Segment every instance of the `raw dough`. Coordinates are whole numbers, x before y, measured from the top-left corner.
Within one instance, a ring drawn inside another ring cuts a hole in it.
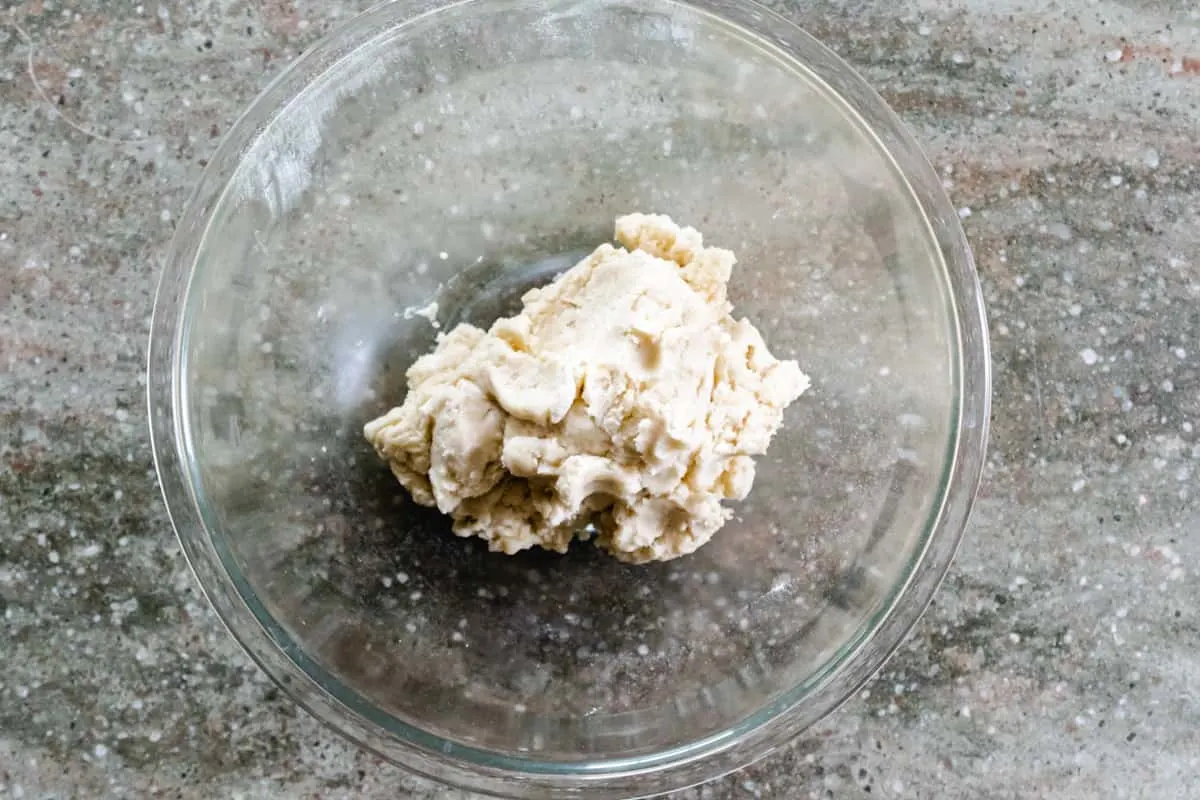
[[[497,320],[487,332],[465,323],[442,335],[434,351],[420,358],[407,373],[409,390],[403,404],[365,426],[365,435],[415,501],[451,515],[456,534],[485,538],[491,549],[511,554],[535,545],[564,553],[575,536],[593,533],[595,543],[626,563],[666,560],[692,552],[710,539],[731,515],[720,501],[745,498],[756,474],[752,456],[764,454],[786,407],[810,385],[796,362],[774,359],[753,324],[732,318],[725,292],[736,257],[728,250],[704,247],[700,233],[660,215],[631,214],[616,220],[616,238],[627,250],[605,244],[549,285],[525,293],[520,315]]]

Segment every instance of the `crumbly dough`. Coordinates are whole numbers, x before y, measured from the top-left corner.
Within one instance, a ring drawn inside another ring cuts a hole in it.
[[[785,410],[810,384],[795,362],[775,359],[750,321],[733,319],[725,291],[736,257],[728,250],[704,247],[700,233],[660,215],[630,214],[616,220],[616,238],[625,248],[604,244],[549,285],[524,294],[521,314],[497,320],[487,332],[466,323],[441,336],[434,351],[420,358],[407,373],[409,391],[402,405],[364,426],[365,435],[415,501],[451,515],[457,535],[484,537],[492,550],[511,554],[536,545],[563,553],[576,536],[589,537],[620,560],[637,563],[670,559],[692,552],[709,540],[731,515],[720,501],[745,498],[755,477],[754,456],[765,452]]]

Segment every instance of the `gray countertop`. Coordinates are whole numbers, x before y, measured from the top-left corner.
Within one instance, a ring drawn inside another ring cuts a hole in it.
[[[995,365],[995,417],[986,479],[966,543],[932,610],[870,688],[795,744],[740,773],[678,795],[682,798],[1184,798],[1200,784],[1200,269],[1200,5],[1173,0],[806,0],[785,11],[862,70],[912,126],[956,201],[976,251],[990,313]],[[315,37],[368,3],[351,0],[9,0],[0,27],[0,797],[460,798],[343,744],[279,694],[240,652],[204,603],[182,559],[155,487],[143,410],[145,348],[153,287],[173,225],[217,140],[258,91]]]

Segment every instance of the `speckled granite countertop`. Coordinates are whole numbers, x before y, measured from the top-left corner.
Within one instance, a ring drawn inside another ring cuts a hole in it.
[[[996,371],[994,435],[985,485],[968,540],[933,610],[868,691],[785,752],[680,798],[1184,798],[1200,784],[1200,431],[1200,6],[1176,0],[810,0],[785,5],[787,12],[859,67],[913,126],[959,207],[977,253],[991,317]],[[198,594],[177,547],[155,488],[143,412],[143,366],[152,290],[172,226],[218,137],[265,83],[319,34],[367,4],[353,0],[9,0],[0,28],[0,797],[370,798],[462,796],[405,775],[340,742],[282,697],[238,651]]]

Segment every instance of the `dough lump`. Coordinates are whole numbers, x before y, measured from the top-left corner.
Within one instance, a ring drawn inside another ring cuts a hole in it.
[[[616,238],[624,248],[604,244],[549,285],[525,293],[520,314],[497,320],[487,332],[464,322],[440,337],[435,350],[417,360],[407,373],[408,393],[403,404],[367,424],[363,432],[416,503],[437,508],[452,518],[455,534],[485,538],[492,550],[511,554],[535,546],[564,553],[575,537],[588,538],[623,562],[665,561],[694,551],[710,539],[732,514],[721,502],[746,498],[755,476],[754,456],[764,454],[785,410],[810,384],[795,361],[775,359],[751,322],[733,319],[725,291],[736,259],[729,250],[703,246],[701,233],[663,216],[634,213],[616,220]]]

